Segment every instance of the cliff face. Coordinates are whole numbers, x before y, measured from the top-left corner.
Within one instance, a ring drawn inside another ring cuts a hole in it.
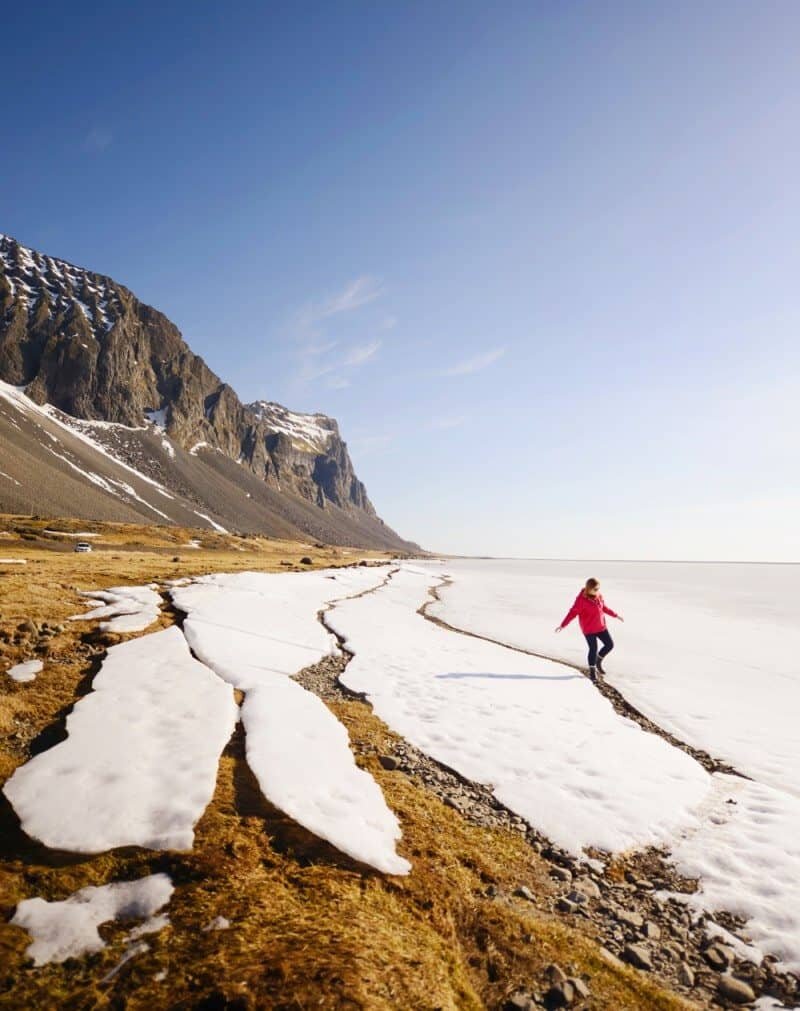
[[[300,415],[267,400],[244,406],[232,388],[220,380],[183,340],[176,326],[158,311],[140,302],[130,290],[108,278],[21,246],[12,238],[0,236],[0,380],[21,388],[39,405],[49,404],[73,418],[111,423],[134,429],[154,428],[192,456],[217,450],[275,492],[302,499],[323,510],[333,507],[357,521],[363,518],[383,526],[356,474],[336,422],[322,415]]]

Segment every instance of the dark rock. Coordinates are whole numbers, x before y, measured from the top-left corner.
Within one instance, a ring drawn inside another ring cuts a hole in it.
[[[383,768],[389,771],[395,771],[399,766],[399,761],[393,756],[385,754],[379,755],[379,762]]]
[[[313,564],[312,558],[308,556],[305,556],[300,559],[300,564],[305,565],[309,565]]]
[[[719,994],[727,1000],[737,1004],[747,1004],[755,1001],[756,996],[751,986],[747,983],[735,977],[728,975],[724,975],[719,978],[718,988]]]
[[[535,902],[535,896],[527,886],[522,885],[515,889],[514,894],[515,896],[523,898],[531,902]]]
[[[554,963],[552,963],[545,967],[543,974],[549,983],[554,984],[560,983],[566,981],[567,975],[560,966]]]
[[[730,966],[733,961],[733,953],[730,948],[722,944],[714,943],[709,946],[702,955],[710,967],[716,971],[721,972]]]
[[[568,883],[572,881],[572,872],[566,868],[555,865],[550,870],[550,876],[557,880]]]
[[[570,981],[566,980],[552,986],[547,992],[544,999],[545,1007],[549,1009],[568,1007],[574,1002],[576,994],[573,986]]]
[[[502,1006],[504,1011],[536,1011],[536,1002],[527,994],[519,992],[509,997]]]
[[[695,986],[695,975],[693,970],[686,962],[682,962],[678,969],[678,979],[681,984],[690,988]]]
[[[652,971],[654,967],[650,953],[644,945],[629,944],[625,946],[622,955],[623,961],[627,962],[637,968],[647,971]]]
[[[572,914],[578,912],[579,906],[567,898],[562,897],[557,901],[556,907],[559,911]]]

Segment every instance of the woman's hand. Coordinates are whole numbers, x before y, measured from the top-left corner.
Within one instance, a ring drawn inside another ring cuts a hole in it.
[[[617,619],[621,621],[622,622],[624,622],[624,620],[623,616],[618,614],[617,616],[616,614]]]
[[[560,625],[556,627],[555,632],[558,633],[561,631],[562,631],[563,626]]]

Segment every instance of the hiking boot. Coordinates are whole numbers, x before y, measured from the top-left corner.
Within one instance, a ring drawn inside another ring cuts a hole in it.
[[[597,668],[593,666],[588,668],[588,675],[591,681],[597,683]]]
[[[605,675],[605,671],[602,664],[603,657],[598,656],[596,665],[596,669],[599,674]]]

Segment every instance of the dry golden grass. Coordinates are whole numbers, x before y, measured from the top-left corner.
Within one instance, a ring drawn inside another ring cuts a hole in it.
[[[554,960],[575,974],[590,976],[593,1008],[678,1009],[689,1004],[662,990],[642,974],[607,961],[594,940],[512,893],[521,882],[543,898],[551,888],[545,864],[516,833],[476,828],[402,773],[384,771],[376,756],[392,748],[393,735],[362,702],[353,701],[332,706],[363,754],[358,760],[376,777],[403,826],[402,852],[414,863],[408,878],[388,878],[365,869],[306,832],[264,800],[245,761],[243,737],[239,729],[221,760],[215,796],[197,827],[195,848],[189,853],[157,853],[136,849],[91,856],[57,854],[27,839],[5,799],[0,804],[0,1008],[47,1008],[243,1008],[474,1009],[499,1007],[510,992],[541,980],[543,967]],[[279,568],[279,562],[310,554],[317,564],[342,563],[352,556],[266,541],[246,556],[223,543],[217,551],[194,551],[179,564],[152,550],[130,551],[118,558],[99,552],[88,555],[25,549],[30,564],[0,576],[0,626],[10,631],[25,617],[57,623],[81,607],[76,590],[236,568]],[[151,949],[133,959],[108,983],[101,982],[124,953],[125,924],[110,924],[100,929],[109,946],[98,955],[35,969],[25,959],[28,934],[7,923],[19,899],[34,895],[61,900],[80,887],[157,872],[169,872],[177,889],[169,906],[170,926],[146,939]],[[34,751],[58,739],[68,709],[89,687],[98,662],[77,652],[86,623],[72,623],[53,641],[44,672],[31,685],[6,684],[0,702],[0,782]],[[229,930],[204,932],[202,928],[220,914],[231,922]],[[0,555],[11,558],[13,541],[4,540]],[[7,658],[21,647],[10,645]]]

